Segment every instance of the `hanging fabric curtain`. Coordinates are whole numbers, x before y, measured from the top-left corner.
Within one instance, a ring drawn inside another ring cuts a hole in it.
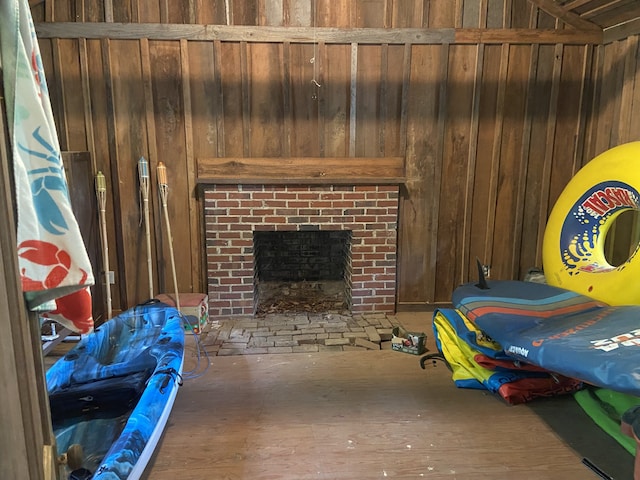
[[[18,256],[22,287],[29,308],[79,333],[89,333],[93,328],[89,286],[93,285],[94,279],[89,259],[69,200],[68,189],[38,44],[27,0],[2,0],[0,4],[0,62],[2,67],[15,182]]]

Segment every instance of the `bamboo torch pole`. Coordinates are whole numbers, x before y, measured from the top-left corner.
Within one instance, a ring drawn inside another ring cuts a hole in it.
[[[107,313],[107,319],[111,319],[112,315],[112,303],[110,281],[109,261],[106,222],[106,180],[104,175],[100,170],[96,176],[95,185],[97,198],[99,209],[99,217],[101,229],[102,249],[103,264]]]
[[[162,161],[158,163],[157,170],[157,180],[163,209],[167,232],[168,242],[169,246],[175,294],[175,301],[177,309],[180,310],[180,305],[177,282],[175,262],[172,239],[171,228],[169,218],[167,205],[168,191],[168,186],[166,168]]]
[[[150,298],[154,298],[153,283],[152,262],[151,241],[149,215],[149,169],[147,160],[143,157],[141,157],[138,162],[138,168],[140,188],[143,204],[144,221],[146,238],[148,275]]]

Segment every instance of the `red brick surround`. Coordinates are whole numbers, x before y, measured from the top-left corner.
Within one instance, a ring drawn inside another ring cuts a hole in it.
[[[352,312],[395,312],[395,304],[398,195],[399,189],[397,185],[362,186],[206,185],[204,189],[204,206],[209,305],[210,316],[254,315],[253,231],[304,230],[316,229],[327,230],[352,230],[351,275]]]

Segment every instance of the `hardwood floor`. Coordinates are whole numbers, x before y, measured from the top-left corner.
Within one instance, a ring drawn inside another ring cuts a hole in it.
[[[509,406],[490,394],[480,391],[456,389],[451,380],[449,371],[441,364],[421,370],[418,357],[389,350],[373,351],[355,351],[231,356],[213,356],[208,371],[198,378],[187,380],[180,390],[161,443],[144,476],[147,480],[206,479],[229,480],[313,479],[342,480],[428,478],[432,480],[447,479],[581,479],[600,478],[581,463],[583,457],[528,405]],[[633,458],[602,434],[595,433],[585,442],[595,447],[601,458],[590,458],[596,465],[603,458],[613,458],[627,473],[632,471]],[[432,352],[431,314],[398,314],[406,329],[426,331]],[[570,403],[558,403],[554,415],[561,417]],[[192,368],[195,361],[192,344],[185,370]]]

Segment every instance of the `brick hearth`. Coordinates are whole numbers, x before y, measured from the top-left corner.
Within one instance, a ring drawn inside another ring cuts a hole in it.
[[[353,312],[395,312],[396,262],[398,197],[399,186],[395,185],[318,186],[262,185],[206,185],[204,189],[204,205],[209,304],[211,317],[255,314],[253,239],[253,231],[316,230],[349,230],[352,234],[351,271],[351,307]]]

